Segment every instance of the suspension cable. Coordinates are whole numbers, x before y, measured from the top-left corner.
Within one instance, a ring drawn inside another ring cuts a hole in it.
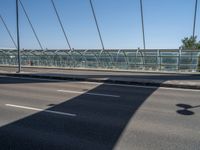
[[[59,23],[61,27],[63,33],[68,46],[71,51],[72,49],[70,43],[64,28],[62,22],[58,13],[57,9],[53,0],[51,0],[51,2],[53,6],[55,12]]]
[[[103,41],[100,30],[97,19],[94,9],[93,5],[92,0],[88,0],[90,1],[90,5],[92,10],[93,15],[96,25],[99,36],[102,48],[102,50],[104,50],[104,48],[105,50]]]
[[[195,34],[196,26],[196,22],[197,12],[198,0],[196,0],[195,5],[194,19],[193,28],[193,40],[195,38]]]
[[[140,0],[140,4],[141,16],[142,26],[143,40],[143,45],[144,49],[146,49],[146,45],[145,36],[144,25],[144,21],[143,8],[143,4],[142,0]]]
[[[17,48],[17,45],[9,29],[2,16],[0,14],[0,18],[8,33],[15,47]]]
[[[36,39],[41,49],[43,50],[42,44],[41,43],[34,28],[32,23],[31,22],[31,21],[25,8],[21,0],[19,0],[20,4],[21,5],[27,19],[33,32]]]

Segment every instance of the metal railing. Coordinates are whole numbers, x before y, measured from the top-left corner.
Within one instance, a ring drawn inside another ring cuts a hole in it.
[[[108,69],[119,70],[117,69],[126,70],[139,70],[162,71],[177,71],[196,72],[200,70],[200,50],[192,50],[170,49],[165,49],[157,50],[151,49],[147,50],[133,49],[122,49],[118,50],[114,49],[105,50],[99,49],[91,49],[87,50],[81,49],[76,50],[21,50],[21,62],[22,66],[41,66],[71,68],[91,68]],[[17,65],[17,50],[1,49],[0,52],[0,65]]]

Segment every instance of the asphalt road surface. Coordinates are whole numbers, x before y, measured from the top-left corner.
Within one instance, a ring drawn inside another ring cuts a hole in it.
[[[113,150],[184,150],[200,150],[200,91],[195,90],[163,88],[137,86],[104,84],[100,83],[76,82],[32,79],[15,78],[0,76],[0,149],[3,150]]]

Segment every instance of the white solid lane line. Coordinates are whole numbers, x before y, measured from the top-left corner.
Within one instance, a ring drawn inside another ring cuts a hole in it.
[[[56,111],[47,110],[38,108],[31,107],[25,106],[16,105],[10,104],[5,104],[6,106],[11,107],[23,109],[32,110],[36,111],[40,111],[44,112],[49,113],[60,115],[71,116],[71,117],[75,117],[78,115],[75,114],[67,113]]]
[[[89,95],[98,96],[111,97],[118,98],[121,96],[117,95],[113,95],[105,94],[96,93],[84,92],[77,91],[65,90],[56,90],[59,92],[69,93],[80,94],[85,94]]]

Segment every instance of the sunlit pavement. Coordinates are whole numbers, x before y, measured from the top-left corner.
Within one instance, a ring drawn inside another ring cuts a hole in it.
[[[184,89],[159,88],[147,86],[122,85],[106,84],[100,83],[78,82],[38,79],[30,79],[0,76],[0,149],[5,150],[25,150],[29,149],[52,150],[58,149],[61,150],[72,149],[76,150],[81,149],[94,150],[112,150],[110,149],[131,150],[156,150],[164,149],[175,150],[179,149],[184,150],[192,149],[193,150],[198,150],[200,146],[200,106],[200,91],[196,90]]]

